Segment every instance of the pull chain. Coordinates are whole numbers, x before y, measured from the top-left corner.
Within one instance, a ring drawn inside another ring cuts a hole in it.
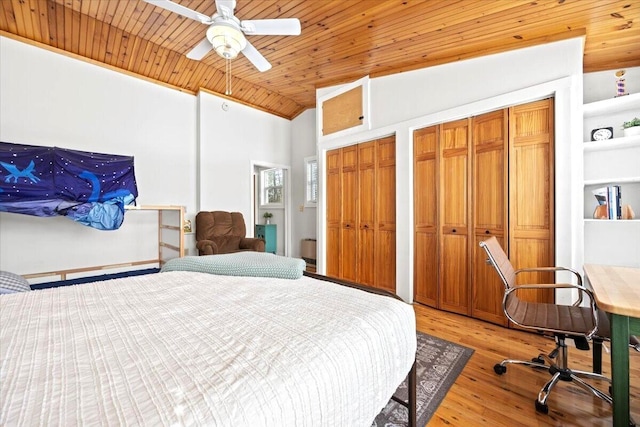
[[[231,61],[230,59],[226,59],[225,76],[226,85],[226,89],[225,93],[226,95],[230,95],[232,94],[231,85]]]

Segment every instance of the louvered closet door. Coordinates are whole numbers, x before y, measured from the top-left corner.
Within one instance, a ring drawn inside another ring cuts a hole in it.
[[[473,168],[473,222],[474,242],[472,246],[473,260],[472,283],[472,317],[507,326],[507,320],[502,308],[502,300],[504,293],[504,286],[494,268],[485,262],[487,258],[485,251],[479,246],[480,242],[494,235],[507,252],[506,226],[508,211],[507,203],[508,189],[507,182],[508,172],[507,168],[508,162],[508,110],[504,109],[472,118],[473,138]]]
[[[438,269],[439,261],[437,231],[437,212],[438,180],[437,176],[438,162],[438,125],[414,131],[414,288],[414,297],[416,301],[436,308],[438,304]]]
[[[342,188],[341,201],[342,209],[340,242],[341,242],[340,252],[341,278],[353,281],[357,281],[357,230],[356,226],[357,222],[358,196],[358,150],[357,146],[352,146],[341,149],[341,184]]]
[[[376,196],[375,211],[376,219],[375,262],[375,274],[376,286],[385,289],[395,292],[396,288],[396,206],[395,191],[396,183],[395,136],[377,140],[376,145],[377,150],[376,155]]]
[[[375,252],[376,248],[375,239],[375,216],[376,194],[376,141],[358,144],[358,185],[359,189],[358,218],[357,232],[358,236],[357,242],[358,258],[358,283],[375,286]]]
[[[326,199],[327,203],[326,232],[327,237],[326,254],[326,275],[334,277],[340,277],[340,241],[341,219],[341,153],[340,149],[327,151],[326,158]]]
[[[471,314],[470,303],[470,222],[469,218],[470,202],[470,154],[471,150],[470,137],[470,118],[440,125],[440,141],[441,161],[439,170],[440,176],[439,196],[440,212],[440,283],[439,308],[462,314]]]
[[[516,269],[534,266],[554,266],[554,260],[554,173],[554,141],[553,98],[509,108],[509,151],[509,191],[510,197],[509,228],[509,256]],[[528,273],[518,275],[518,283],[548,283],[553,280],[553,274],[545,273]],[[527,294],[523,294],[522,298],[533,301],[554,302],[553,291],[549,291],[531,291]]]

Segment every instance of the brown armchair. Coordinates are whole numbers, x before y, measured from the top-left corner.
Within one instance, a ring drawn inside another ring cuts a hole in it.
[[[246,238],[246,227],[242,213],[237,212],[215,211],[210,212],[199,212],[196,216],[196,246],[200,255],[208,255],[229,253],[243,251],[252,251],[265,252],[265,243],[263,239],[251,238]]]

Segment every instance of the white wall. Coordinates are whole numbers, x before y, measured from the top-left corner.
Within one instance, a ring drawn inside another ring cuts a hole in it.
[[[589,103],[612,98],[616,96],[616,78],[615,74],[619,69],[605,71],[588,73],[584,74],[584,103]],[[626,93],[640,93],[640,67],[625,68],[625,76],[624,74]]]
[[[254,165],[289,168],[289,184],[297,186],[300,179],[290,169],[292,122],[209,93],[191,95],[0,36],[0,141],[60,147],[134,156],[139,195],[138,204],[185,205],[188,217],[195,227],[194,217],[198,210],[229,210],[243,212],[247,221],[248,235],[253,235],[252,216],[255,207],[251,196]],[[0,212],[0,268],[22,274],[152,259],[157,256],[157,223],[155,213],[128,212],[122,227],[116,231],[100,231],[79,225],[65,218],[41,218]],[[278,253],[285,254],[284,246],[299,253],[299,236],[292,245],[291,231],[300,220],[299,215],[293,216],[292,192],[287,197],[287,210],[274,211],[274,222],[279,225]],[[315,152],[313,113],[305,113],[296,120],[295,133],[299,144],[295,156]],[[301,222],[306,227],[315,222],[307,218]],[[193,245],[193,236],[188,236],[186,244]],[[224,102],[229,109],[221,109]]]
[[[409,302],[413,299],[413,188],[412,131],[416,129],[550,96],[555,96],[556,152],[556,194],[569,196],[556,198],[556,264],[581,267],[582,241],[580,226],[574,219],[582,216],[580,197],[582,174],[581,126],[583,38],[578,38],[394,75],[370,79],[371,129],[351,135],[334,134],[319,138],[318,145],[321,178],[325,175],[324,157],[327,150],[377,138],[392,134],[396,134],[396,170],[397,294]],[[318,232],[319,272],[325,272],[325,227],[323,221],[319,221]],[[325,218],[325,193],[322,184],[318,218]],[[318,99],[340,87],[318,89]]]
[[[316,156],[315,118],[316,110],[311,108],[292,120],[291,160],[292,164],[292,175],[297,178],[292,181],[292,218],[293,222],[292,237],[292,249],[291,256],[300,257],[300,240],[306,238],[316,239],[317,233],[317,207],[304,207],[306,187],[306,175],[304,157]]]
[[[193,160],[196,154],[196,97],[16,41],[0,36],[0,141],[58,147],[134,156],[139,197],[138,204],[186,205],[188,213],[194,214],[196,198],[196,173]],[[21,274],[157,258],[157,241],[156,216],[138,212],[127,212],[123,226],[117,231],[100,231],[77,224],[67,218],[42,218],[0,212],[0,268]]]
[[[237,211],[243,213],[247,227],[247,235],[254,236],[252,224],[254,205],[251,188],[254,165],[290,168],[291,122],[282,118],[206,92],[199,92],[199,164],[199,210],[218,210]],[[286,254],[282,247],[291,248],[291,234],[276,220],[271,222],[278,225],[278,254]],[[285,197],[289,216],[291,211],[291,197]],[[225,111],[222,107],[224,102],[228,107]],[[263,223],[263,219],[259,218],[257,223]]]

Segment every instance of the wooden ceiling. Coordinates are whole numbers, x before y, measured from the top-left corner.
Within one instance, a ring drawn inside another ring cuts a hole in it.
[[[300,18],[302,29],[301,36],[250,36],[249,40],[274,67],[261,74],[241,54],[232,63],[232,98],[285,118],[293,118],[306,109],[315,107],[315,88],[352,81],[367,75],[374,77],[520,48],[585,34],[584,72],[618,69],[640,65],[640,1],[632,0],[237,0],[236,16],[240,19]],[[225,92],[225,61],[212,52],[201,61],[188,60],[184,55],[205,37],[206,26],[140,0],[0,0],[0,35],[31,43],[172,86],[194,94],[201,88],[220,94]],[[175,0],[179,4],[208,15],[215,13],[215,0]]]

